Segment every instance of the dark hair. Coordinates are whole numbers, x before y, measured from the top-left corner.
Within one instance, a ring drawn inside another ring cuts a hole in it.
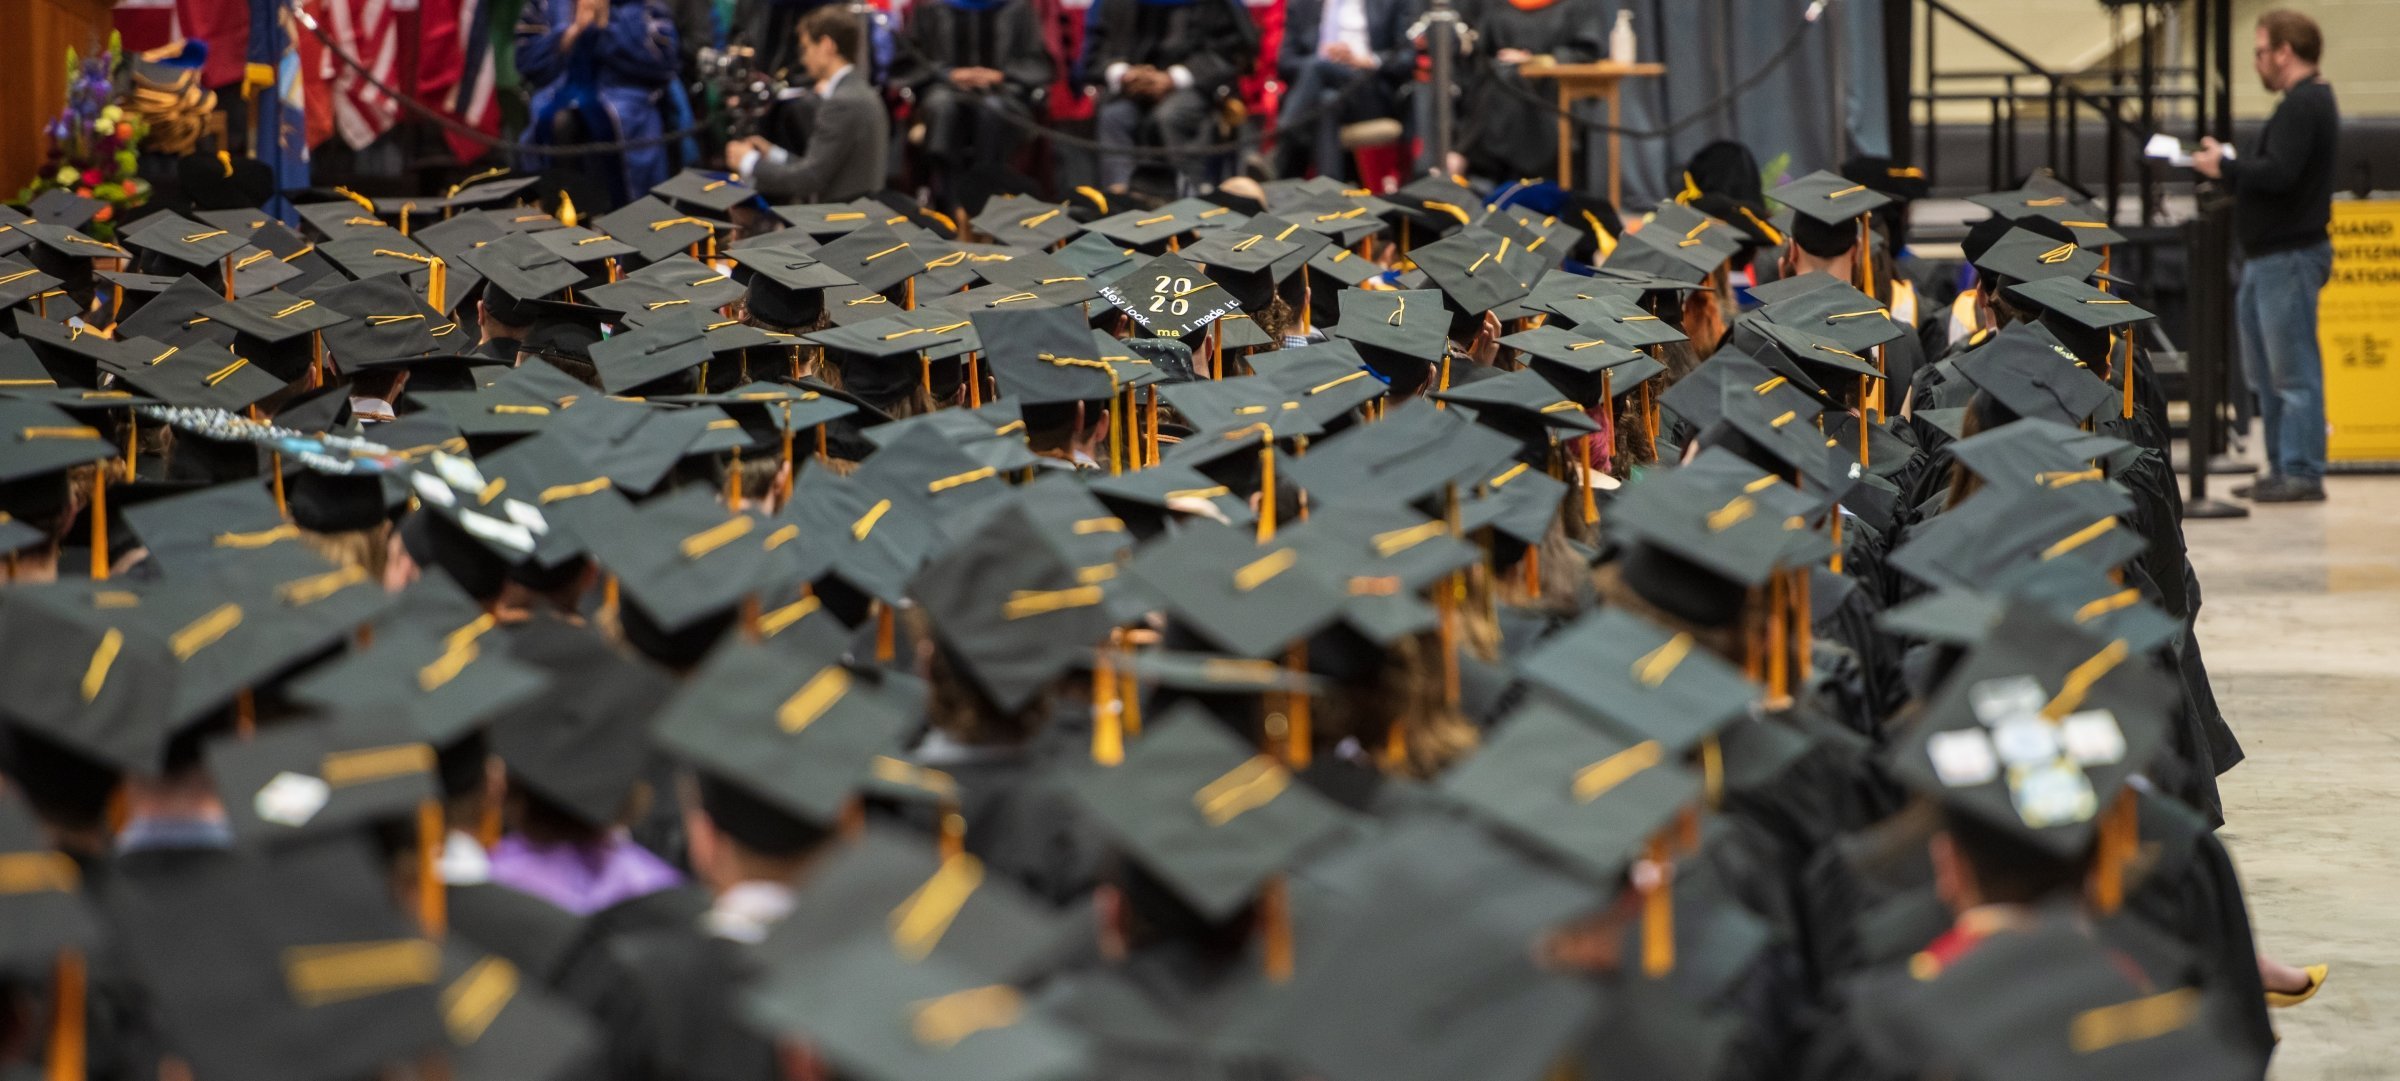
[[[102,761],[68,747],[28,727],[0,723],[0,771],[15,783],[40,818],[68,828],[97,828],[105,825],[108,807],[119,780],[119,772]]]
[[[1088,403],[1064,402],[1028,404],[1021,407],[1027,443],[1035,451],[1066,450],[1077,436],[1100,427],[1108,406],[1106,399],[1095,399]],[[1077,424],[1080,405],[1082,425]]]
[[[2059,857],[2004,828],[1988,824],[1969,815],[1944,808],[1944,827],[1969,865],[1979,894],[1986,903],[2028,904],[2080,888],[2087,860],[2080,857]]]
[[[844,56],[855,56],[859,50],[860,30],[857,18],[846,5],[827,4],[813,9],[803,17],[798,25],[798,32],[803,42],[813,39],[830,39]]]
[[[1830,225],[1803,214],[1795,214],[1790,233],[1793,243],[1812,256],[1822,259],[1833,259],[1853,252],[1859,240],[1858,230],[1854,222],[1848,221],[1838,224]]]
[[[2277,9],[2262,13],[2255,24],[2267,32],[2270,46],[2288,45],[2299,60],[2315,66],[2321,57],[2323,41],[2321,29],[2313,19],[2299,12],[2288,9]]]
[[[770,859],[787,859],[804,855],[827,841],[829,831],[750,794],[745,790],[703,772],[696,776],[700,807],[712,823],[741,847]]]
[[[1190,945],[1210,960],[1228,961],[1240,955],[1255,924],[1255,906],[1248,906],[1222,921],[1210,922],[1135,858],[1116,852],[1106,861],[1102,877],[1117,888],[1125,899],[1125,936],[1129,947],[1136,950],[1171,942]]]
[[[491,751],[488,735],[482,729],[474,729],[456,741],[438,749],[436,759],[436,776],[442,796],[446,799],[456,799],[481,792],[485,783]]]

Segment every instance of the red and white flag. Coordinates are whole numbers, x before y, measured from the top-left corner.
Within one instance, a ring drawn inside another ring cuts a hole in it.
[[[316,14],[335,46],[385,85],[399,86],[400,27],[395,9],[402,0],[326,0]],[[378,89],[358,71],[329,54],[320,56],[320,70],[329,86],[335,130],[352,149],[363,149],[395,125],[400,109],[398,102]]]
[[[451,86],[447,104],[452,117],[489,135],[500,134],[500,112],[495,99],[495,68],[492,45],[493,0],[458,0],[457,38],[460,67],[458,81]],[[489,149],[483,144],[447,130],[444,134],[455,156],[462,162],[477,160]]]

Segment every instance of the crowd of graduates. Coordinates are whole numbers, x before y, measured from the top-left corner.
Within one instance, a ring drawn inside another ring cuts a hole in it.
[[[1002,195],[962,222],[894,198],[768,207],[741,184],[690,171],[619,207],[575,210],[527,178],[480,177],[414,200],[303,192],[287,220],[199,184],[104,242],[83,231],[91,206],[55,192],[0,223],[0,768],[0,1058],[9,1077],[296,1081],[1305,1079],[2258,1078],[2274,1045],[2268,1006],[2305,1000],[2325,978],[2257,955],[2214,781],[2242,758],[2202,666],[2159,385],[2131,329],[2147,319],[2095,206],[2047,178],[1984,199],[1967,299],[1917,322],[1891,313],[1908,169],[1808,175],[1717,216],[1706,196],[1567,221],[1436,176],[1381,196],[1315,179],[1134,209]]]

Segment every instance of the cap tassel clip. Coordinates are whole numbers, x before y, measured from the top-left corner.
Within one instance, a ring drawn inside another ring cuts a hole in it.
[[[1124,754],[1124,735],[1118,701],[1119,685],[1115,674],[1114,650],[1104,649],[1098,655],[1092,677],[1092,711],[1093,729],[1091,743],[1091,758],[1096,765],[1111,767],[1121,764]]]
[[[91,551],[91,578],[95,581],[108,581],[110,566],[108,543],[106,490],[108,469],[104,464],[94,468],[91,484],[90,529]]]

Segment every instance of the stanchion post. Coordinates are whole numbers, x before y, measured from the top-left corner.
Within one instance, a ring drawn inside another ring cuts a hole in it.
[[[2226,384],[2234,333],[2230,279],[2231,199],[2205,188],[2200,194],[2197,215],[2187,226],[2191,273],[2192,329],[2186,375],[2188,410],[2186,449],[2190,478],[2182,515],[2187,519],[2240,518],[2250,515],[2246,506],[2212,500],[2207,493],[2210,462],[2223,442],[2221,393]]]

